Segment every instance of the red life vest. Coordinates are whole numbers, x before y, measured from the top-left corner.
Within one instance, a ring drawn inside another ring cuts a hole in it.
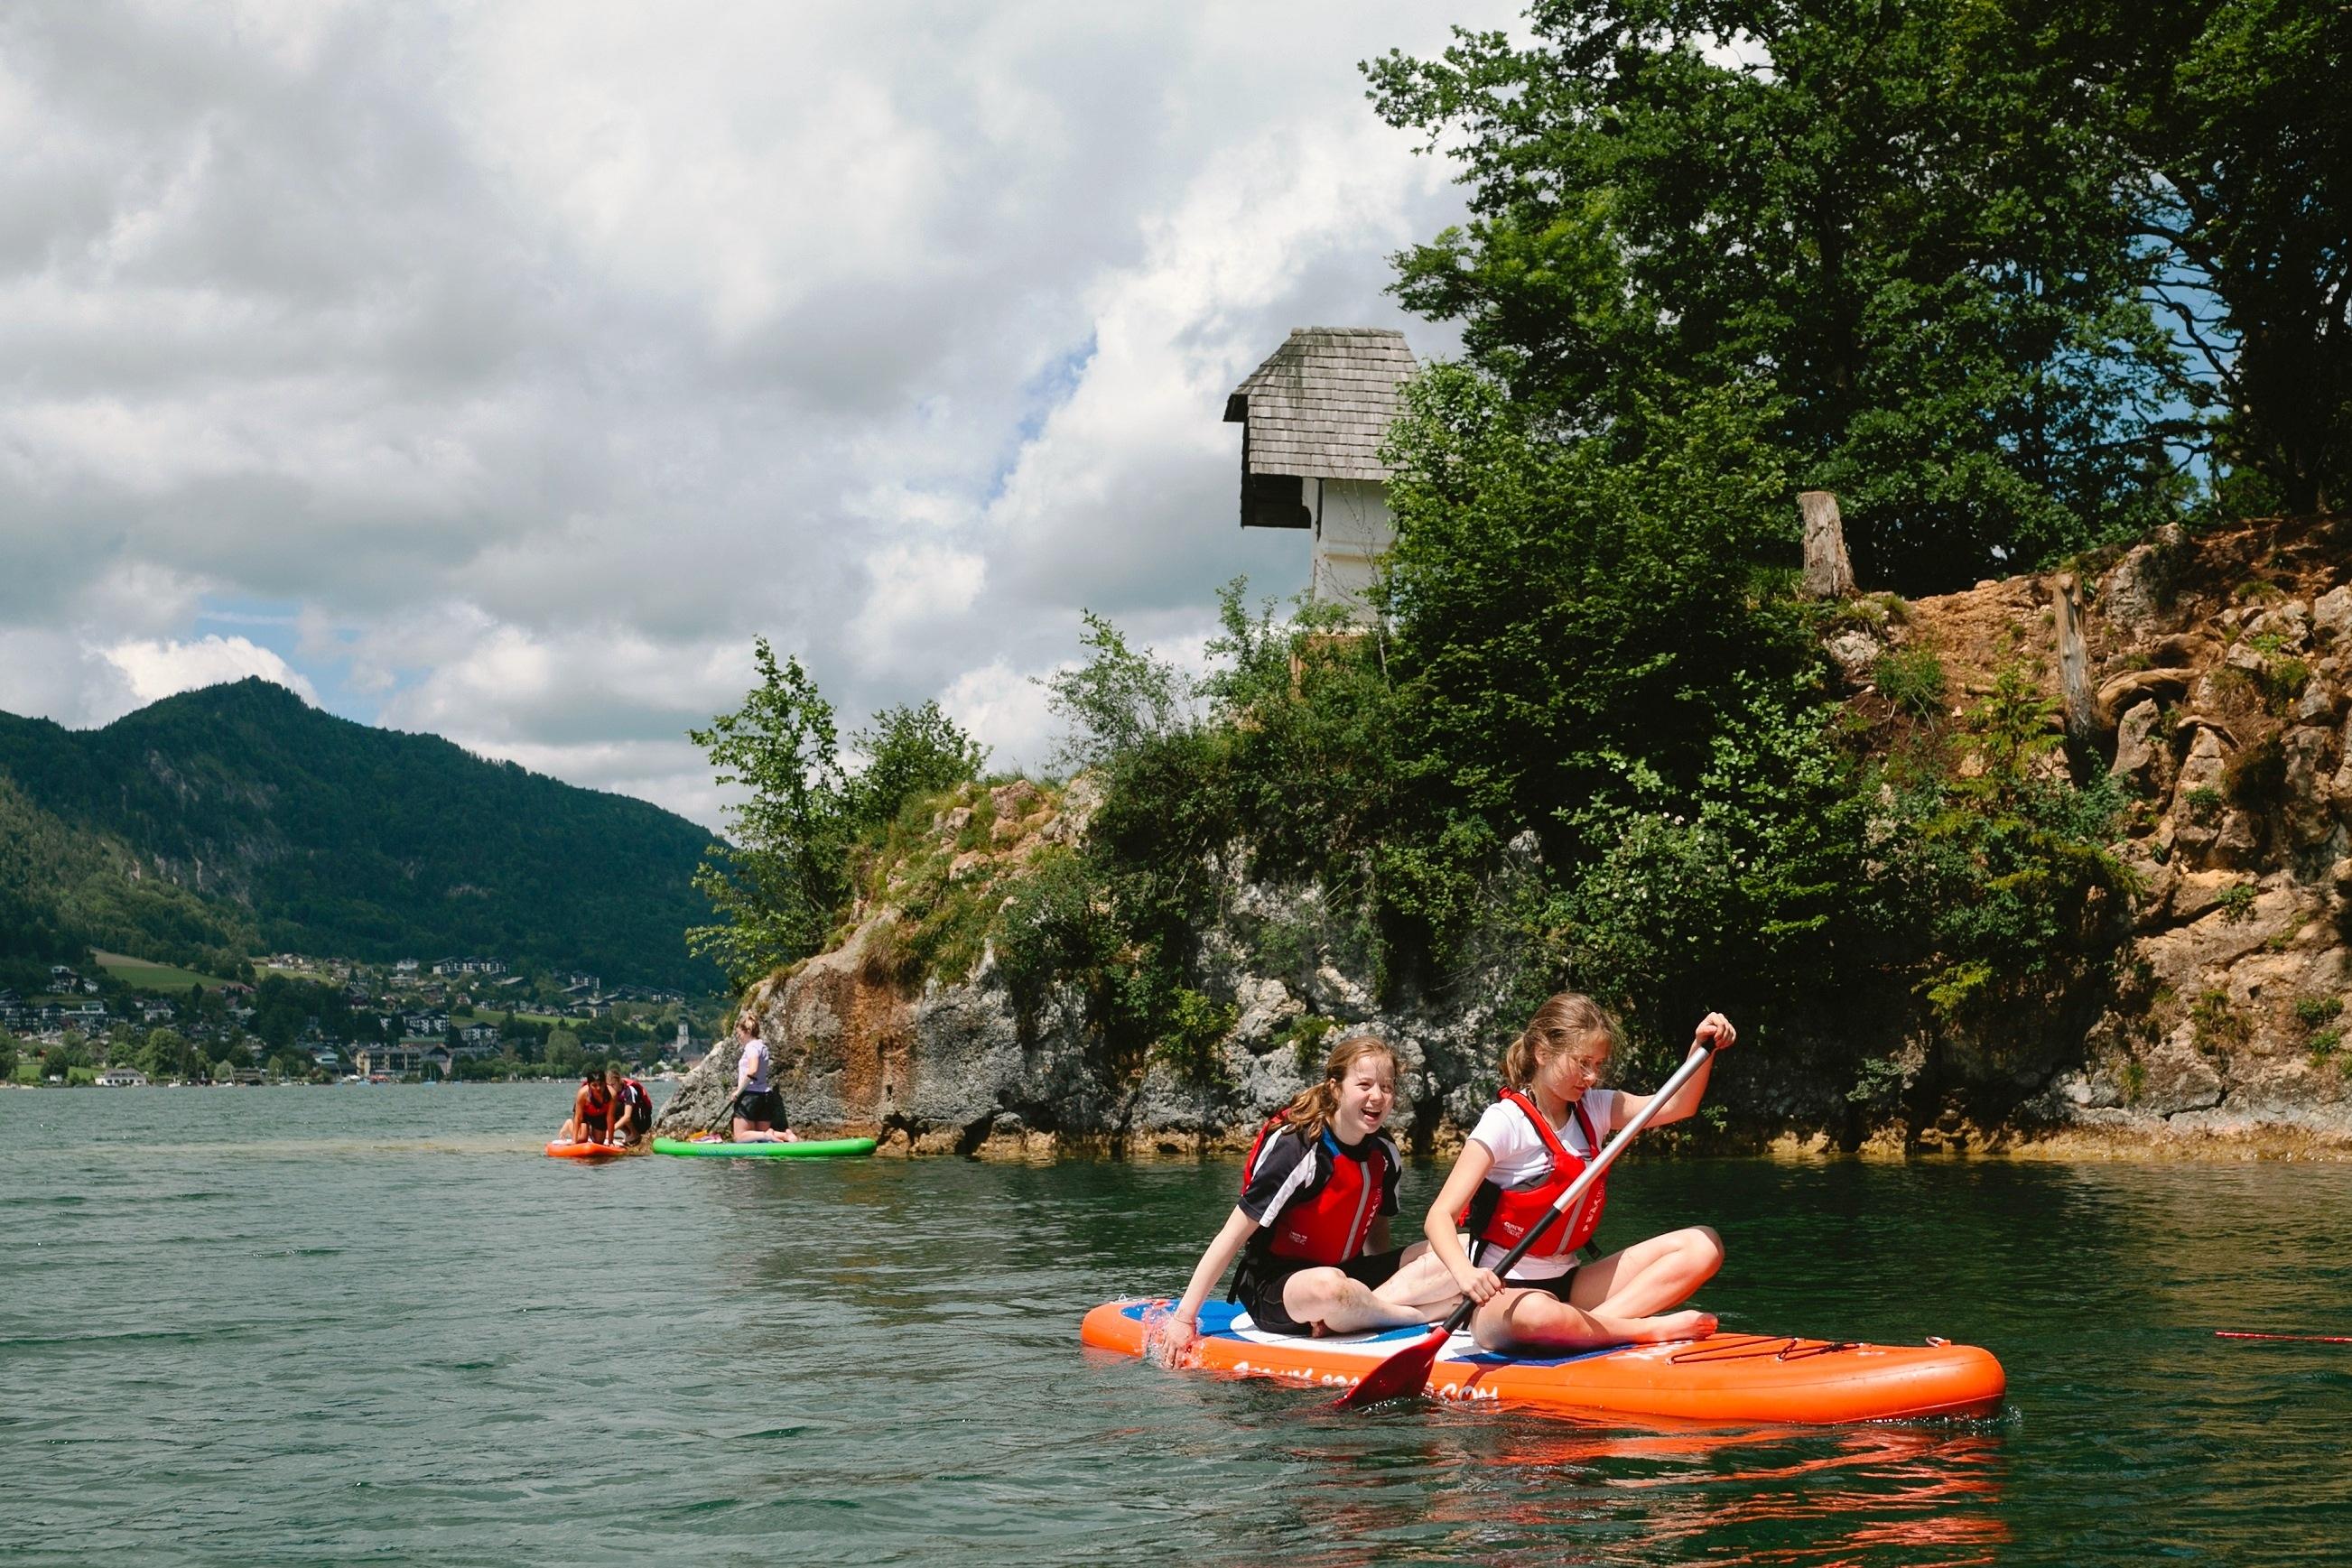
[[[1486,1179],[1456,1219],[1477,1239],[1505,1249],[1517,1245],[1549,1211],[1553,1204],[1584,1170],[1589,1159],[1566,1148],[1530,1095],[1506,1087],[1500,1096],[1518,1107],[1534,1128],[1550,1154],[1552,1167],[1549,1176],[1535,1186],[1512,1190]],[[1605,1206],[1605,1176],[1593,1184],[1569,1214],[1553,1222],[1525,1257],[1553,1258],[1571,1254],[1591,1239]],[[1589,1147],[1598,1151],[1600,1141],[1580,1099],[1570,1108]]]
[[[1328,1155],[1326,1174],[1286,1205],[1253,1241],[1276,1257],[1330,1266],[1362,1255],[1379,1212],[1390,1169],[1387,1142],[1376,1133],[1366,1140],[1364,1158],[1350,1157],[1327,1127],[1319,1139]],[[1244,1193],[1267,1140],[1289,1124],[1280,1113],[1264,1124],[1245,1160],[1243,1185]],[[1310,1146],[1305,1157],[1315,1161],[1318,1153]]]

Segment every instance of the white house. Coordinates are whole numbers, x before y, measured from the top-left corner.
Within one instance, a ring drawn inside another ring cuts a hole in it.
[[[1401,332],[1380,329],[1300,328],[1229,396],[1224,420],[1243,424],[1241,526],[1309,530],[1309,600],[1347,606],[1360,622],[1371,618],[1365,600],[1379,559],[1395,541],[1387,493],[1390,471],[1378,455],[1398,408],[1398,386],[1418,367]]]
[[[100,1087],[118,1087],[148,1086],[150,1081],[142,1071],[127,1067],[116,1066],[108,1068],[98,1075],[96,1082]]]

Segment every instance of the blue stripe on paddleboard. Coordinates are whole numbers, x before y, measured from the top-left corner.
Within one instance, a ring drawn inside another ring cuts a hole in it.
[[[1613,1345],[1554,1358],[1521,1358],[1484,1352],[1449,1359],[1449,1364],[1496,1366],[1509,1364],[1539,1367],[1561,1366],[1612,1354],[1629,1346]],[[1204,1336],[1224,1337],[1249,1343],[1233,1327],[1244,1309],[1230,1301],[1204,1302],[1199,1315],[1199,1327]],[[1417,1342],[1427,1334],[1427,1326],[1402,1326],[1370,1336],[1350,1337],[1350,1344],[1369,1346],[1390,1343]],[[1156,1304],[1151,1302],[1132,1302],[1122,1308],[1121,1315],[1139,1323]]]

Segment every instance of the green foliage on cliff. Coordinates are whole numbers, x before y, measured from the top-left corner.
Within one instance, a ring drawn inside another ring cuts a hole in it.
[[[686,931],[690,949],[716,960],[738,987],[821,950],[847,905],[855,885],[856,856],[887,840],[909,805],[977,775],[985,753],[932,703],[886,709],[853,742],[865,759],[856,769],[844,768],[833,707],[796,658],[780,664],[764,637],[754,643],[760,681],[740,707],[688,736],[710,756],[719,786],[739,789],[741,798],[726,810],[732,839],[709,846],[692,884],[709,902],[715,918]],[[947,894],[943,865],[934,896]]]
[[[48,722],[0,715],[0,961],[78,963],[92,946],[221,973],[252,953],[291,949],[382,960],[471,951],[525,964],[589,967],[609,980],[705,989],[716,977],[677,942],[697,906],[688,878],[709,834],[646,802],[584,789],[470,755],[441,738],[369,728],[312,709],[282,687],[250,680],[170,697],[95,731],[71,731]]]
[[[1251,942],[1250,967],[1298,983],[1326,954],[1397,993],[1447,998],[1466,977],[1514,976],[1522,1001],[1565,984],[1595,992],[1626,1015],[1642,1041],[1672,1039],[1706,1006],[1818,1024],[1846,1008],[1925,1008],[1956,1026],[1980,1023],[1995,1007],[2057,998],[2105,962],[2129,888],[2104,845],[2119,802],[2105,787],[2078,790],[2055,773],[2051,711],[2016,670],[1960,725],[1915,715],[1932,741],[1892,775],[1868,752],[1825,680],[1785,563],[1796,548],[1760,402],[1734,393],[1633,408],[1604,434],[1560,436],[1474,371],[1442,367],[1421,379],[1392,442],[1399,538],[1382,590],[1380,627],[1345,631],[1326,611],[1283,622],[1227,590],[1212,675],[1192,686],[1098,621],[1089,623],[1094,660],[1053,685],[1107,791],[1082,857],[1065,872],[1104,927],[1094,947],[1067,943],[1043,973],[1072,981],[1118,969],[1125,1027],[1162,1041],[1179,1039],[1185,999],[1214,985],[1198,939],[1213,922]],[[1242,878],[1318,890],[1302,931],[1231,907]]]

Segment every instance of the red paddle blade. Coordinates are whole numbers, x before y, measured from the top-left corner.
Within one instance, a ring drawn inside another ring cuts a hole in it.
[[[1336,1402],[1339,1408],[1358,1408],[1397,1397],[1419,1395],[1424,1388],[1439,1352],[1450,1337],[1450,1330],[1441,1325],[1422,1340],[1407,1345],[1376,1366]]]

